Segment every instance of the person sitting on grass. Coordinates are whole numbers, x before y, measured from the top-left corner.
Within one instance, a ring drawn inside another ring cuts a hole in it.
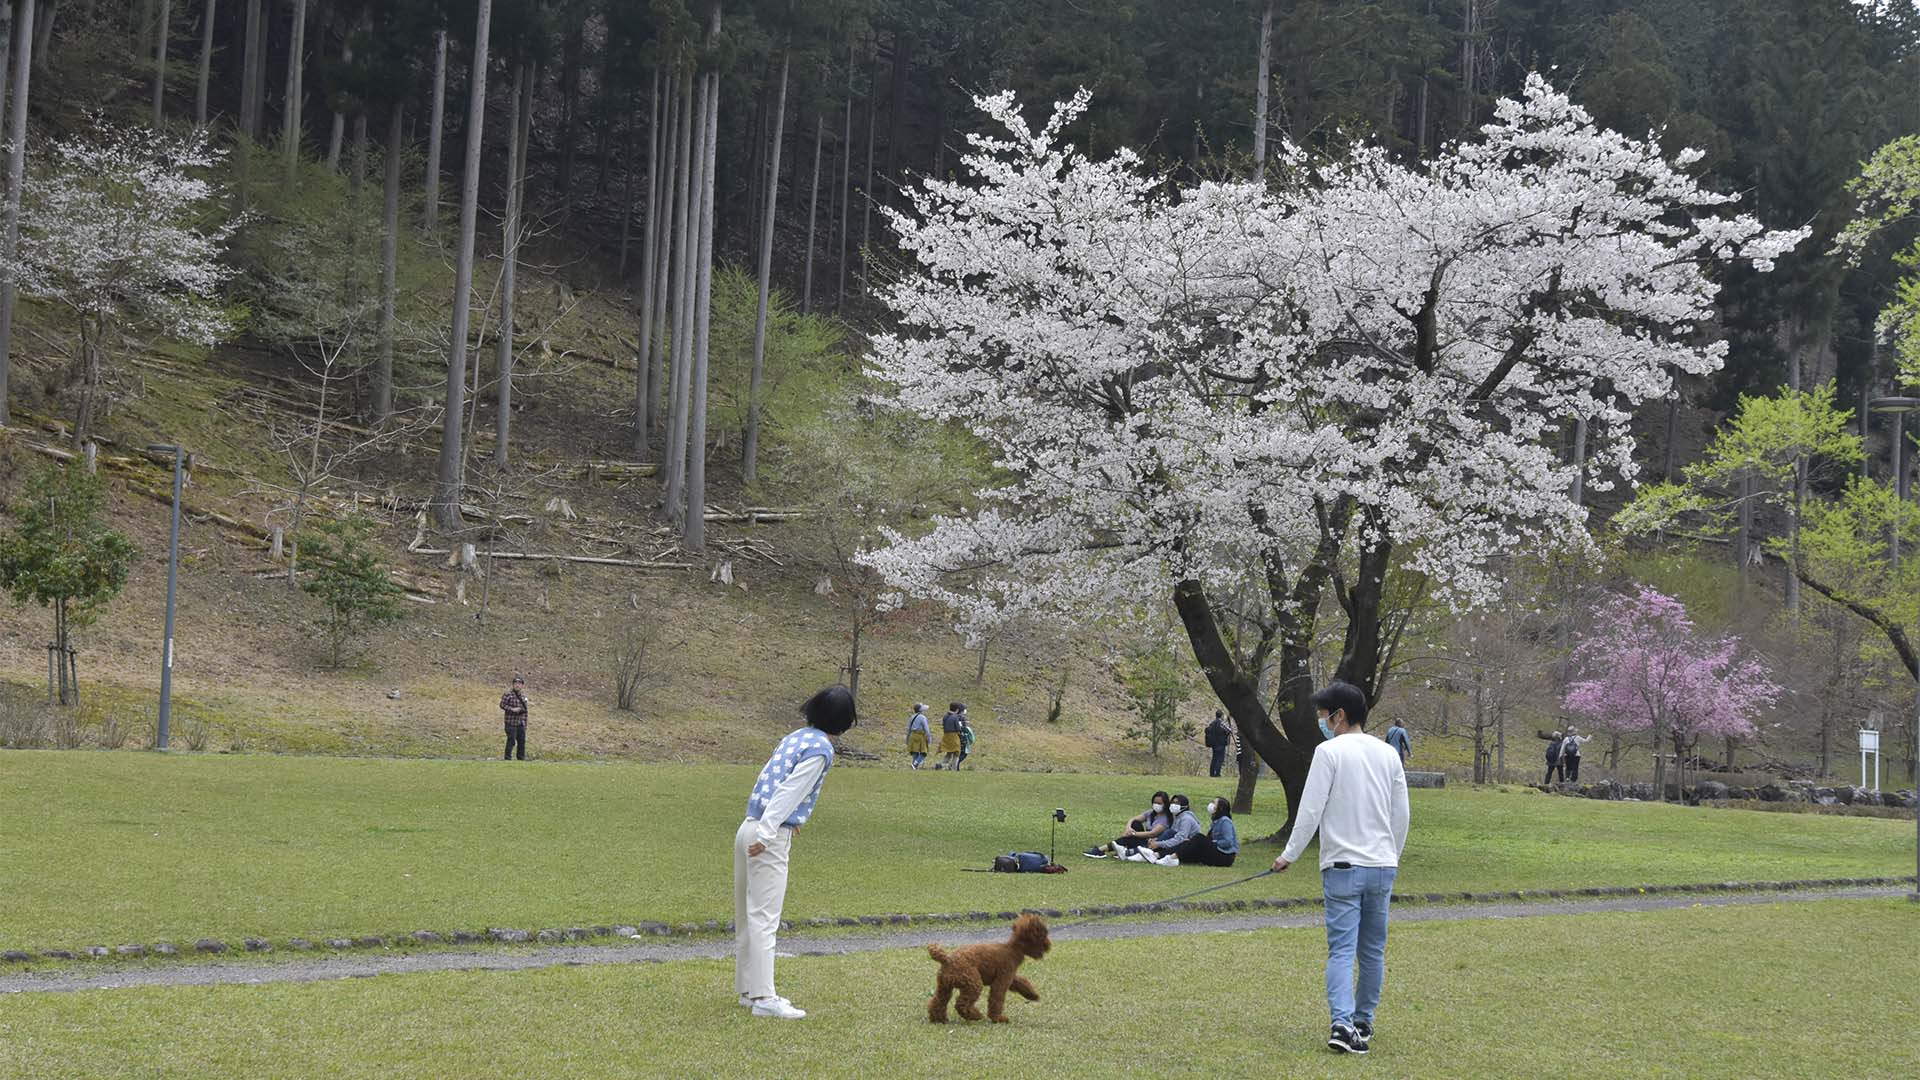
[[[1230,801],[1224,797],[1217,797],[1209,801],[1208,808],[1212,821],[1208,833],[1194,836],[1172,847],[1156,852],[1150,849],[1146,850],[1146,858],[1160,866],[1198,865],[1228,867],[1234,864],[1238,852],[1237,831],[1231,815]]]
[[[1122,835],[1109,843],[1094,846],[1083,853],[1089,858],[1104,858],[1110,855],[1124,858],[1133,850],[1160,836],[1171,822],[1172,816],[1168,810],[1169,796],[1166,791],[1156,791],[1152,795],[1148,812],[1131,820]]]
[[[1157,837],[1133,849],[1122,857],[1132,861],[1157,862],[1159,856],[1198,836],[1202,835],[1204,831],[1196,816],[1191,812],[1188,796],[1176,793],[1169,800],[1169,812],[1171,819],[1166,829]]]
[[[734,839],[734,886],[736,941],[736,987],[740,1005],[749,1007],[754,1016],[797,1020],[807,1015],[774,991],[775,949],[787,885],[789,856],[794,833],[808,820],[836,754],[832,741],[857,723],[855,699],[847,687],[835,685],[817,692],[800,707],[803,724],[782,739],[754,784],[743,821]]]

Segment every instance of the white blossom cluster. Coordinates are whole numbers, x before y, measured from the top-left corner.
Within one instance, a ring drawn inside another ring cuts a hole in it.
[[[875,341],[870,366],[901,410],[963,425],[993,448],[1009,482],[980,494],[980,509],[863,555],[901,593],[951,604],[965,629],[1022,613],[1077,619],[1138,609],[1188,578],[1222,590],[1309,558],[1337,507],[1350,514],[1347,550],[1384,541],[1462,609],[1496,593],[1493,557],[1543,543],[1584,542],[1587,522],[1556,444],[1576,416],[1588,421],[1590,489],[1633,478],[1632,408],[1671,392],[1673,374],[1715,371],[1726,349],[1699,330],[1714,315],[1715,267],[1740,260],[1764,271],[1806,233],[1769,231],[1684,172],[1697,154],[1666,161],[1655,143],[1605,130],[1537,76],[1479,134],[1421,167],[1366,144],[1331,162],[1283,146],[1267,182],[1211,182],[1182,188],[1149,173],[1130,151],[1091,161],[1060,138],[1090,102],[1084,90],[1034,132],[1007,93],[976,102],[1007,134],[971,137],[967,179],[926,183],[891,221],[913,266],[885,293],[900,329]]]
[[[218,192],[204,177],[225,152],[209,145],[203,132],[175,135],[96,121],[87,135],[52,141],[23,186],[19,254],[7,268],[25,295],[67,306],[86,319],[112,323],[131,323],[184,342],[213,345],[231,329],[219,301],[220,288],[232,272],[220,262],[221,251],[238,223],[210,205]]]

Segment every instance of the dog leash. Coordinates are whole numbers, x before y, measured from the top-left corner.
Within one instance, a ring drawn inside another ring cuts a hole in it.
[[[1148,910],[1159,908],[1209,893],[1244,884],[1275,874],[1276,870],[1270,868],[1259,873],[1240,879],[1200,889],[1192,892],[1141,906]],[[1130,912],[1116,911],[1090,917],[1055,928],[1061,930],[1075,928]]]

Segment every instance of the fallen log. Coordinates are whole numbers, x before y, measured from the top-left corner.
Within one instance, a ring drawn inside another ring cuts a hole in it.
[[[529,561],[556,561],[651,570],[691,570],[695,567],[689,563],[662,562],[549,553],[509,552],[496,551],[481,558]],[[452,553],[451,549],[421,548],[411,549],[414,554],[427,557],[445,557]]]

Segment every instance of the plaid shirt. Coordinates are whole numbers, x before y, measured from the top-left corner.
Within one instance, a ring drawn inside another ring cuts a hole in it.
[[[505,715],[506,722],[512,724],[526,724],[528,717],[528,702],[523,692],[510,690],[502,695],[500,706]]]

